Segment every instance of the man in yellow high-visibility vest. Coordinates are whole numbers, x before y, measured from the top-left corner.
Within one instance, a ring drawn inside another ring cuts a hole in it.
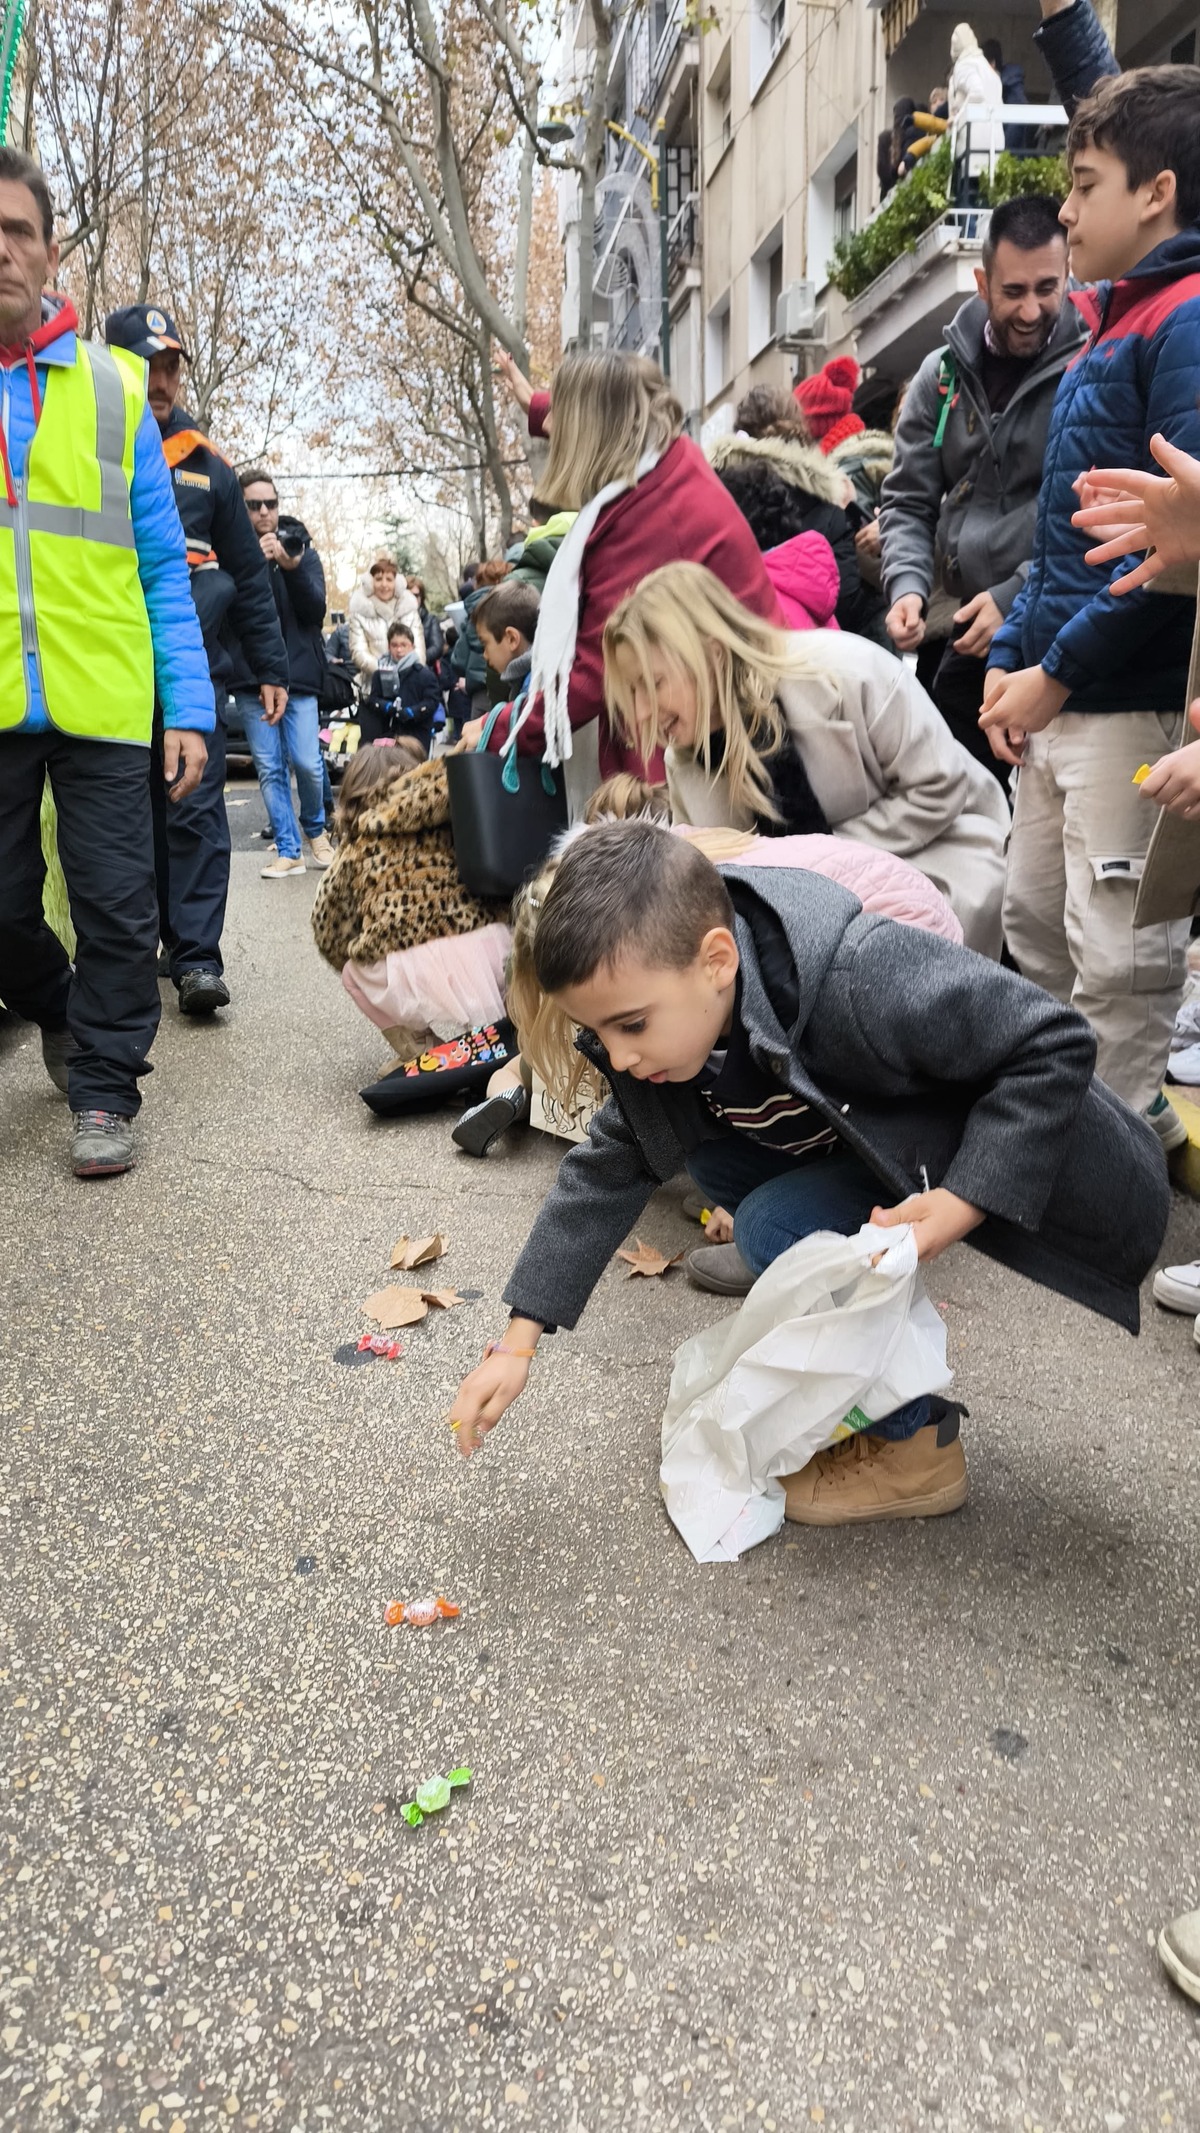
[[[148,771],[155,689],[165,716],[164,775],[172,800],[194,791],[203,773],[215,704],[189,584],[184,541],[140,360],[80,340],[71,303],[47,291],[58,262],[49,193],[38,165],[15,150],[0,147],[0,1000],[40,1028],[46,1069],[71,1102],[75,1175],[94,1178],[128,1170],[134,1162],[133,1122],[160,1012],[157,978],[158,921]],[[57,808],[59,846],[77,939],[75,969],[43,919],[39,812],[47,776]]]

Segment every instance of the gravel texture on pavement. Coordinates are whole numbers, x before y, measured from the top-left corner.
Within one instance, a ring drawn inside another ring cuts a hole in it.
[[[1163,1918],[1199,1901],[1200,1362],[1188,1320],[1147,1307],[1140,1341],[959,1249],[931,1270],[929,1292],[947,1311],[973,1493],[955,1518],[838,1533],[788,1529],[735,1565],[698,1567],[666,1520],[657,1489],[658,1428],[672,1349],[720,1307],[684,1284],[607,1274],[579,1331],[549,1340],[526,1399],[465,1468],[446,1423],[455,1384],[503,1323],[498,1291],[562,1149],[528,1134],[479,1163],[452,1148],[449,1111],[380,1124],[356,1098],[386,1054],[313,949],[306,920],[316,882],[263,883],[253,789],[235,788],[229,1010],[212,1025],[181,1020],[168,985],[134,1175],[84,1186],[69,1175],[67,1111],[45,1080],[35,1031],[0,1024],[3,1498],[0,1622],[5,1781],[0,1799],[0,2126],[193,2133],[221,2126],[344,2133],[825,2127],[831,2133],[1200,2127],[1200,2012],[1165,1983],[1152,1943]],[[336,1362],[365,1329],[361,1300],[389,1279],[393,1242],[442,1229],[450,1250],[430,1273],[477,1298],[406,1331],[403,1361]],[[467,1763],[474,1783],[416,1830],[400,1814],[422,1780]],[[442,1591],[462,1613],[430,1630],[384,1628],[387,1602]],[[694,1240],[677,1186],[654,1200],[640,1233],[669,1253]],[[1200,1253],[1197,1208],[1175,1202],[1169,1257]]]

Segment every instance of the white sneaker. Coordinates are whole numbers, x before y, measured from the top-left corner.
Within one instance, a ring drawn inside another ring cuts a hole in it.
[[[310,853],[315,866],[321,869],[328,868],[332,863],[335,855],[334,848],[328,835],[324,831],[317,836],[308,840]]]
[[[279,879],[294,875],[303,875],[307,872],[305,862],[302,856],[291,858],[280,856],[260,870],[263,879]]]
[[[1171,1053],[1168,1063],[1169,1078],[1174,1082],[1192,1088],[1200,1087],[1200,1041],[1182,1049]]]
[[[1155,1273],[1153,1291],[1155,1300],[1165,1308],[1195,1317],[1200,1315],[1200,1261],[1165,1267]]]
[[[1164,1094],[1159,1094],[1142,1114],[1158,1135],[1165,1153],[1169,1153],[1186,1145],[1189,1137],[1186,1125]]]

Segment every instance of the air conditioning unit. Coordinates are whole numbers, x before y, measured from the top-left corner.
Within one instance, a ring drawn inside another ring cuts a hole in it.
[[[775,331],[776,339],[783,343],[811,338],[817,330],[816,284],[811,280],[801,280],[789,284],[782,289],[776,304]]]

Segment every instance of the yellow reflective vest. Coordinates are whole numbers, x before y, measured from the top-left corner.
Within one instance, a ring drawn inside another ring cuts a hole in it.
[[[145,369],[140,357],[78,340],[75,365],[49,366],[40,416],[12,502],[0,491],[0,731],[20,726],[32,708],[28,671],[35,663],[44,710],[53,728],[75,736],[149,744],[152,724],[155,673],[150,625],[139,576],[130,500],[135,437],[146,406]]]

